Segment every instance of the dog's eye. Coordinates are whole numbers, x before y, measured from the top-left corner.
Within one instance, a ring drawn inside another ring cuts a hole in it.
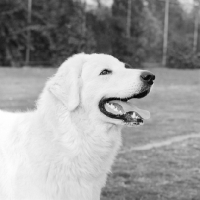
[[[113,72],[111,70],[105,69],[100,73],[100,75],[104,75],[111,74]]]

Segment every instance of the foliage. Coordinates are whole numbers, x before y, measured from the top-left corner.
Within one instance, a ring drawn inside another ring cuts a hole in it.
[[[168,56],[167,63],[167,67],[171,68],[188,69],[195,69],[199,68],[200,70],[200,54],[194,54],[190,49],[189,50],[185,44],[185,48],[177,50],[176,48],[170,48],[170,50]],[[179,47],[180,49],[180,46]]]
[[[186,54],[182,52],[174,52],[174,53],[169,55],[168,57],[167,66],[171,68],[188,69],[198,69],[196,68],[200,69],[200,54],[196,54],[190,53],[191,54]]]
[[[144,54],[143,53],[141,38],[142,32],[142,24],[140,23],[142,18],[143,6],[142,1],[138,0],[132,0],[131,9],[131,14],[132,12],[131,18],[130,37],[127,36],[125,31],[126,31],[128,3],[128,1],[119,0],[115,0],[113,4],[112,10],[112,14],[113,18],[112,23],[113,36],[111,42],[112,40],[112,51],[113,55],[117,57],[123,61],[131,63],[132,67],[137,67],[141,62],[143,58]]]
[[[127,17],[129,7],[128,0],[113,0],[113,5],[109,7],[104,6],[101,0],[94,0],[97,6],[92,8],[87,6],[83,0],[36,0],[32,1],[32,7],[31,24],[27,23],[28,7],[28,0],[0,0],[0,65],[20,66],[24,64],[27,46],[27,33],[29,30],[31,34],[30,49],[30,61],[29,65],[41,65],[54,66],[61,62],[69,56],[75,53],[82,52],[90,53],[95,52],[107,53],[117,57],[121,60],[129,63],[134,67],[140,66],[142,62],[160,62],[162,57],[163,33],[164,11],[164,2],[155,0],[132,0],[131,15],[130,35],[126,33],[128,28]],[[193,55],[187,57],[188,53],[182,51],[183,44],[187,50],[191,52],[191,36],[193,28],[193,17],[183,11],[178,0],[175,0],[176,4],[170,4],[169,31],[169,44],[168,55],[169,67],[176,63],[182,56],[187,60],[198,61],[198,56]],[[190,43],[184,43],[185,38],[190,38]]]
[[[170,18],[173,19],[173,23],[170,24],[168,51],[167,66],[167,67],[174,68],[191,69],[200,68],[200,58],[198,53],[194,52],[193,51],[193,32],[189,32],[188,30],[192,30],[194,29],[193,24],[194,24],[193,20],[194,20],[193,16],[185,15],[181,8],[182,7],[175,5],[177,6],[171,7],[171,13]]]
[[[194,53],[192,49],[193,43],[193,35],[188,33],[183,36],[185,37],[180,37],[181,32],[178,33],[180,34],[171,34],[171,36],[168,49],[167,66],[168,67],[172,68],[189,69],[193,69],[200,68],[200,54],[198,53]]]
[[[16,65],[16,61],[20,61],[22,59],[23,55],[22,53],[25,49],[25,39],[26,15],[26,11],[20,1],[21,0],[15,1],[10,1],[2,0],[0,3],[0,14],[1,12],[0,19],[0,44],[1,42],[0,49],[0,62],[9,65],[15,66]],[[15,20],[18,19],[20,20]]]
[[[142,43],[145,50],[145,57],[148,57],[151,62],[151,60],[155,61],[159,61],[158,58],[161,58],[162,54],[162,33],[163,35],[162,28],[162,24],[161,22],[151,11],[149,6],[145,6],[144,11],[143,22],[143,26]]]

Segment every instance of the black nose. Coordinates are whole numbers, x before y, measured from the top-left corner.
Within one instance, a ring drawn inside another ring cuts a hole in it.
[[[140,77],[142,81],[147,83],[151,85],[153,84],[153,80],[155,80],[155,75],[154,75],[148,71],[145,71],[141,73]]]

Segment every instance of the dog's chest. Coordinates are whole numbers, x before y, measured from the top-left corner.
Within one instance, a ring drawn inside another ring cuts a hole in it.
[[[107,174],[110,170],[112,164],[120,146],[121,142],[120,132],[106,139],[102,137],[97,136],[88,138],[84,140],[80,140],[76,145],[72,145],[70,151],[70,155],[63,154],[63,159],[60,155],[61,160],[49,168],[48,180],[48,186],[55,195],[58,190],[61,196],[67,196],[70,192],[72,197],[74,195],[84,194],[89,196],[85,199],[92,199],[91,195],[93,196],[98,191],[99,193],[101,189],[105,184]]]
[[[49,145],[49,151],[34,156],[36,160],[34,161],[35,167],[31,164],[33,171],[33,181],[30,182],[30,186],[33,184],[33,193],[45,198],[41,199],[57,199],[74,199],[72,200],[81,199],[94,200],[93,196],[98,193],[100,193],[101,188],[104,186],[107,174],[110,170],[111,166],[119,148],[121,143],[121,136],[120,132],[102,132],[98,130],[98,132],[93,132],[93,134],[80,136],[80,133],[71,132],[61,138],[62,144],[58,142],[59,145],[54,145],[55,149],[54,150],[52,145]],[[43,159],[37,160],[42,155]],[[26,190],[31,190],[31,186]]]

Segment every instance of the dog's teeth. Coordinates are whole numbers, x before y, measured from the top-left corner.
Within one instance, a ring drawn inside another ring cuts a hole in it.
[[[118,107],[114,107],[117,109],[114,110],[120,114],[122,114],[122,112]]]
[[[114,111],[120,114],[123,114],[121,110],[117,107],[111,103],[110,104],[109,102],[105,104]]]
[[[110,107],[113,109],[114,109],[114,107],[111,103]]]
[[[117,109],[120,114],[121,112],[121,110]]]
[[[117,109],[116,106],[114,110],[119,113],[120,113],[120,109],[119,111],[118,108]]]
[[[137,117],[135,113],[136,112],[134,112],[133,111],[132,118],[136,118]]]

